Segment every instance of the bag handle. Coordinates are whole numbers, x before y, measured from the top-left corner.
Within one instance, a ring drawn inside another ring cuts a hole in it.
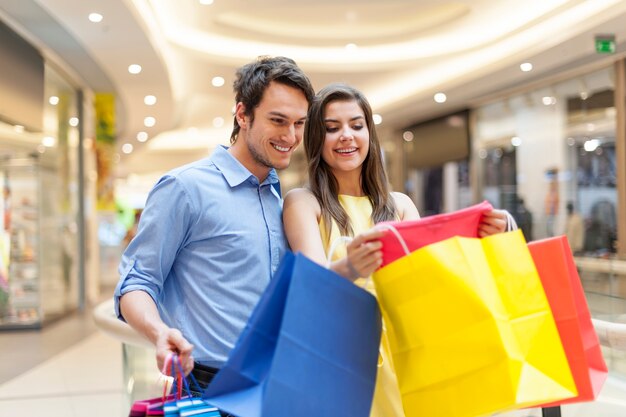
[[[173,379],[174,377],[173,383],[177,390],[175,397],[177,399],[181,398],[182,392],[180,391],[181,385],[177,380],[178,377],[173,366],[173,362],[175,355],[171,352],[166,356],[161,373],[164,375],[168,376],[168,368]],[[168,393],[168,383],[164,384],[162,399],[163,403],[165,403]]]
[[[386,223],[376,224],[375,228],[382,229],[386,229],[392,232],[399,242],[405,254],[405,255],[409,255],[410,253],[408,246],[403,238],[396,228],[392,225]]]
[[[506,232],[508,232],[513,231],[518,229],[518,226],[514,218],[508,211],[509,210],[505,210],[507,223],[506,226]]]
[[[349,244],[353,239],[352,237],[346,236],[340,236],[334,240],[331,245],[328,252],[326,266],[327,269],[330,269],[332,261],[333,256],[335,252],[341,244]]]
[[[169,353],[166,357],[162,371],[165,376],[169,367],[171,375],[174,379],[173,383],[176,388],[175,400],[182,399],[183,387],[186,394],[193,397],[189,384],[185,376],[181,361],[177,354]],[[192,372],[188,375],[194,387],[199,392],[203,391]],[[164,404],[167,396],[167,391],[168,384],[164,385],[163,399]]]

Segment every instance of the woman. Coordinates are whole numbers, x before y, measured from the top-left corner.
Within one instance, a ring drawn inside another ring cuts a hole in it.
[[[390,220],[411,220],[420,218],[418,211],[409,197],[404,194],[390,191],[383,165],[381,152],[369,103],[361,92],[345,84],[332,84],[320,90],[309,110],[304,136],[304,146],[308,162],[309,188],[292,190],[285,197],[283,212],[284,227],[291,249],[300,252],[317,262],[326,265],[330,245],[341,236],[356,236],[347,246],[335,252],[330,267],[336,272],[360,285],[365,284],[361,278],[370,276],[382,263],[381,243],[377,240],[383,233],[371,228],[378,222]],[[371,416],[391,417],[404,415],[390,356],[387,349],[387,338],[383,332],[381,355],[381,364],[378,371]],[[495,210],[485,217],[479,231],[480,237],[505,230],[506,225],[506,214]],[[373,286],[367,281],[366,288],[373,293]]]

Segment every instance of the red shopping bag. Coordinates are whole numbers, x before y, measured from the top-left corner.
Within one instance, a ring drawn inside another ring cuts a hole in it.
[[[569,245],[565,236],[561,236],[527,243],[541,280],[554,317],[578,392],[576,397],[541,406],[546,407],[564,404],[594,400],[598,395],[609,372],[603,358],[599,341],[594,329],[582,286],[580,281]]]
[[[478,228],[483,214],[490,212],[493,208],[489,202],[485,201],[476,205],[450,213],[439,214],[412,221],[395,221],[378,223],[384,231],[385,225],[391,225],[399,232],[407,246],[408,251],[412,252],[424,246],[456,236],[467,237],[478,237]],[[398,238],[393,235],[391,231],[387,231],[380,240],[383,244],[382,252],[383,258],[382,267],[404,256],[405,252]]]

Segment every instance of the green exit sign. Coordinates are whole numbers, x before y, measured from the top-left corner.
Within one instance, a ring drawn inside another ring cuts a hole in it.
[[[595,37],[595,48],[597,53],[605,53],[610,54],[615,52],[615,37],[612,35],[599,35]]]

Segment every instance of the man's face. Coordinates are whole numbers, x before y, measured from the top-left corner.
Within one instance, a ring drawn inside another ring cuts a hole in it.
[[[272,82],[265,91],[259,105],[254,111],[254,119],[245,115],[243,103],[237,103],[236,113],[241,129],[237,141],[233,146],[234,150],[242,163],[255,175],[261,180],[265,178],[271,168],[283,169],[288,167],[292,153],[301,142],[308,108],[308,103],[305,96],[299,89],[278,83]]]

